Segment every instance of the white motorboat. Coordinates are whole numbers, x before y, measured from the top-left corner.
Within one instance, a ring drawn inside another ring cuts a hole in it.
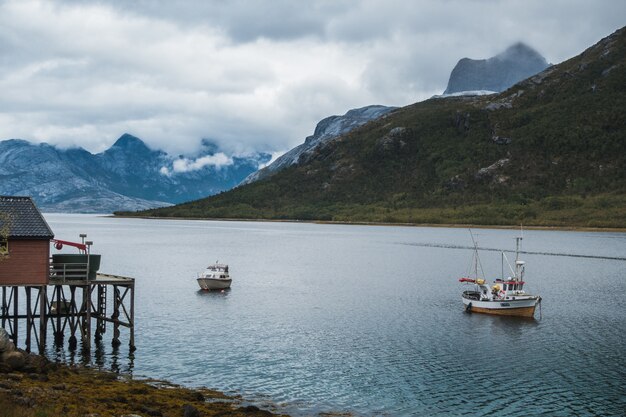
[[[474,289],[462,292],[462,300],[466,311],[489,314],[524,317],[533,317],[537,306],[541,303],[541,296],[528,294],[523,289],[524,283],[525,262],[519,259],[519,248],[522,237],[517,237],[515,269],[511,268],[513,275],[505,279],[504,277],[495,279],[492,286],[483,278],[478,278],[478,268],[480,264],[476,242],[474,240],[474,276],[460,278],[459,282],[474,284]],[[503,270],[506,256],[502,251]]]
[[[202,273],[198,274],[197,282],[202,290],[218,290],[230,288],[232,280],[229,274],[229,267],[225,264],[221,264],[217,262],[208,266]]]

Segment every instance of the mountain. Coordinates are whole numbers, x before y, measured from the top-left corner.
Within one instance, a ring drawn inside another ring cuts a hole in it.
[[[31,195],[42,210],[66,212],[112,212],[116,210],[136,210],[170,205],[211,195],[234,187],[244,178],[271,158],[266,154],[257,154],[243,157],[227,156],[209,141],[203,141],[203,149],[196,155],[172,157],[159,150],[151,150],[141,139],[125,133],[107,151],[94,155],[81,148],[61,149],[45,144],[33,144],[23,140],[6,140],[0,142],[0,195]]]
[[[270,176],[281,170],[305,160],[308,156],[312,155],[315,149],[331,140],[349,132],[354,129],[370,121],[378,118],[396,109],[396,107],[389,107],[378,105],[371,105],[365,107],[351,110],[342,116],[331,116],[324,119],[317,124],[313,135],[306,138],[304,143],[292,149],[277,159],[271,164],[249,175],[241,184],[247,184]]]
[[[444,94],[451,94],[466,91],[484,91],[501,92],[517,83],[546,69],[549,65],[545,58],[533,49],[522,43],[516,43],[501,53],[489,59],[476,60],[468,58],[461,59],[452,70],[447,87]]]
[[[501,93],[486,96],[434,98],[398,109],[319,146],[306,159],[267,178],[211,197],[167,208],[156,209],[127,215],[217,218],[248,218],[419,223],[487,224],[614,227],[626,227],[626,122],[626,28],[622,28],[573,59],[548,68]]]

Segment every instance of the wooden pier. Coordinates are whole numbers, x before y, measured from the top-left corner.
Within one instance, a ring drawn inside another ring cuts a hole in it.
[[[28,351],[37,348],[41,354],[45,349],[48,330],[51,330],[55,345],[63,345],[65,336],[69,336],[68,345],[70,349],[76,349],[79,339],[83,350],[90,351],[92,335],[96,341],[102,340],[107,330],[107,324],[112,330],[112,345],[116,347],[120,345],[121,327],[127,328],[129,335],[129,349],[135,351],[134,330],[134,294],[135,280],[131,278],[98,273],[94,279],[68,279],[63,276],[51,276],[48,285],[2,286],[2,304],[0,314],[1,325],[9,334],[16,346],[20,347],[20,338],[24,337],[23,346]]]

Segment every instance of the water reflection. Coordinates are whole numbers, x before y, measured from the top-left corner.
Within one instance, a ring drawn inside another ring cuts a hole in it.
[[[109,345],[102,339],[96,340],[92,343],[91,350],[87,350],[83,345],[77,346],[70,344],[63,344],[63,340],[57,337],[53,343],[49,343],[45,355],[49,360],[70,365],[93,366],[98,369],[106,369],[118,373],[132,375],[134,369],[135,355],[132,350]]]
[[[196,292],[196,295],[201,296],[199,297],[218,298],[227,298],[231,291],[231,290],[232,289],[228,288],[227,289],[215,290],[203,290],[201,289]]]

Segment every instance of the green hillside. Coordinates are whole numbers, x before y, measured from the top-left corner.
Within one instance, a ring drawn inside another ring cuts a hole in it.
[[[626,28],[622,28],[576,57],[552,67],[498,95],[478,97],[436,98],[405,107],[353,131],[319,148],[311,158],[270,178],[211,197],[171,207],[140,212],[116,214],[165,217],[277,219],[502,225],[582,226],[599,227],[626,227]]]

